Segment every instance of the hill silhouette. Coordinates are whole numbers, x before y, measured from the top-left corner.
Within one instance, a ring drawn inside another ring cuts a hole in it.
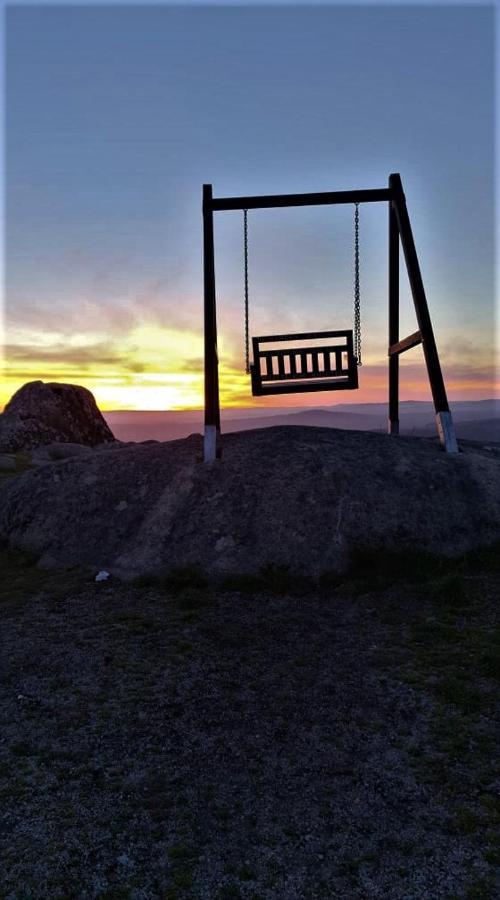
[[[310,408],[257,408],[227,409],[222,411],[222,425],[225,432],[239,431],[281,425],[305,425],[355,430],[387,432],[387,405],[383,403],[362,404],[339,404],[334,406]],[[203,410],[198,410],[184,411],[114,411],[103,413],[117,439],[128,441],[142,441],[147,439],[172,440],[187,436],[194,431],[201,433],[203,429]],[[458,437],[475,440],[500,441],[500,400],[491,399],[478,401],[459,401],[452,404],[452,411]],[[400,429],[402,434],[412,434],[416,436],[433,436],[435,432],[434,409],[430,401],[405,401],[400,404]]]

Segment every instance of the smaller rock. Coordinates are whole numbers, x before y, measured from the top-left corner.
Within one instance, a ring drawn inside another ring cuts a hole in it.
[[[91,392],[81,386],[61,383],[44,383],[40,380],[24,384],[9,401],[0,417],[0,450],[8,453],[20,450],[30,450],[40,446],[61,443],[84,444],[92,447],[101,444],[116,442],[114,437],[99,409]]]

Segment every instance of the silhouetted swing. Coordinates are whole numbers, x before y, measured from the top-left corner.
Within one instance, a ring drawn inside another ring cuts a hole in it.
[[[400,174],[391,173],[387,187],[310,193],[224,197],[214,197],[211,183],[203,186],[204,359],[204,382],[205,412],[203,457],[207,463],[221,457],[221,434],[214,234],[214,212],[238,210],[244,213],[245,237],[245,347],[247,372],[252,376],[252,393],[257,396],[308,391],[351,389],[358,388],[357,368],[361,363],[359,297],[359,234],[358,203],[387,203],[389,216],[388,249],[388,432],[393,435],[399,434],[399,356],[421,344],[434,404],[439,441],[448,453],[459,452],[449,406]],[[248,249],[247,210],[338,204],[355,204],[355,251],[354,330],[264,336],[253,338],[253,360],[250,366],[248,327]],[[400,295],[400,248],[402,250],[418,325],[417,331],[402,338],[399,333]]]
[[[288,393],[350,389],[358,389],[358,378],[357,367],[361,365],[360,293],[359,274],[359,206],[355,202],[354,236],[354,329],[260,336],[252,338],[253,361],[250,365],[248,249],[248,211],[244,208],[244,288],[245,328],[245,372],[251,375],[252,395],[263,396]]]

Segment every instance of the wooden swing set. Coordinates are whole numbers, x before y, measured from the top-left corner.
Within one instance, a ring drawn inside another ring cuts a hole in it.
[[[251,380],[252,394],[256,396],[358,388],[358,368],[361,364],[361,330],[359,264],[359,203],[387,201],[389,212],[389,271],[388,288],[389,324],[388,347],[389,373],[389,404],[388,433],[399,434],[399,355],[422,343],[435,410],[437,431],[441,445],[449,453],[459,452],[450,411],[400,175],[391,173],[387,188],[318,193],[222,198],[214,198],[210,183],[203,186],[204,254],[205,410],[204,459],[208,463],[221,455],[214,244],[213,212],[228,210],[242,210],[244,221],[245,365]],[[252,338],[253,360],[250,364],[248,250],[248,209],[318,205],[354,203],[354,329],[260,336]],[[405,338],[399,339],[399,241],[402,246],[419,329]]]

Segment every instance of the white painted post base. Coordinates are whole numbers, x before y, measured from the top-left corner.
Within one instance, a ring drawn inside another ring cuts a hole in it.
[[[455,433],[454,425],[450,411],[442,411],[437,413],[436,414],[436,422],[439,439],[441,444],[447,453],[458,453],[459,451]]]
[[[210,462],[216,460],[217,448],[217,427],[214,425],[205,425],[204,440],[204,462]]]
[[[390,435],[399,435],[399,421],[394,421],[390,419],[388,419],[388,432],[386,432]]]

